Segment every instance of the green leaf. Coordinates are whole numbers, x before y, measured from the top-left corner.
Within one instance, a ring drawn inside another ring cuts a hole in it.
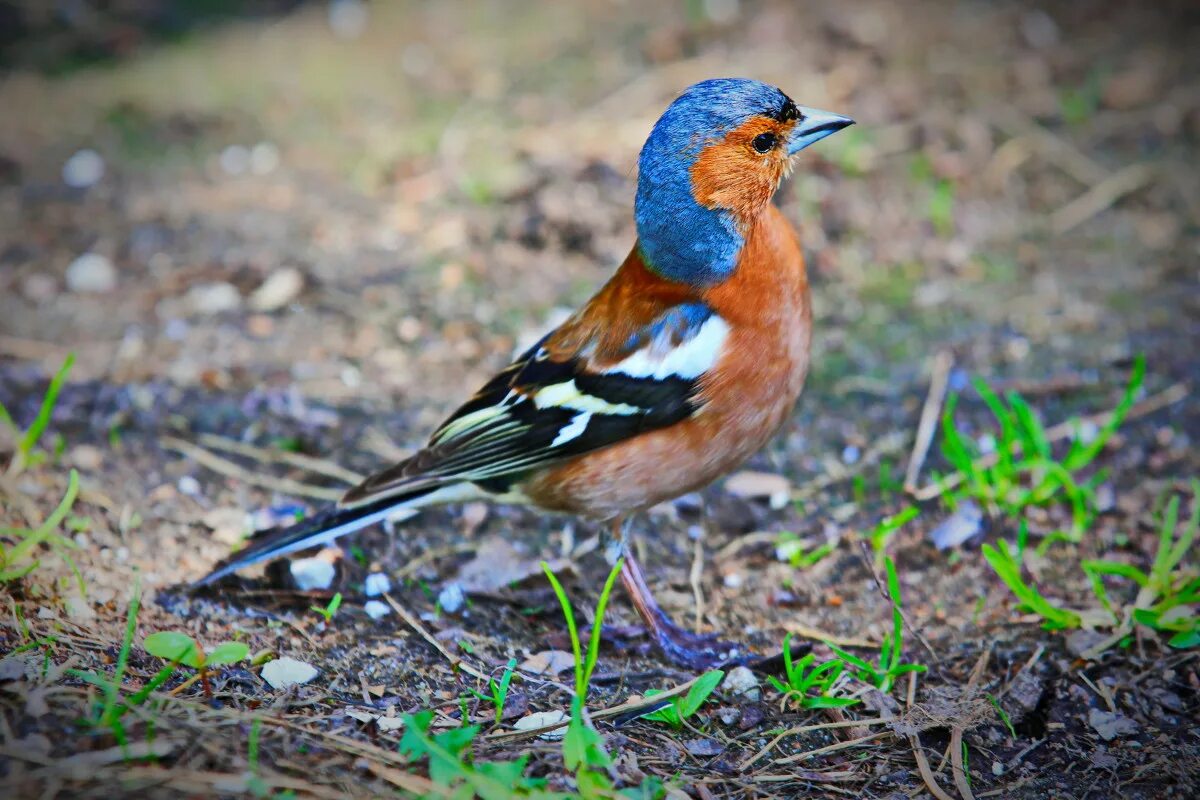
[[[1187,631],[1183,631],[1176,634],[1169,639],[1168,644],[1173,647],[1182,649],[1200,646],[1200,627]]]
[[[202,650],[193,638],[184,633],[172,631],[165,631],[151,634],[146,637],[143,645],[145,650],[150,654],[171,662],[175,662],[198,669],[206,663]]]
[[[694,715],[716,688],[724,677],[725,673],[721,670],[712,670],[699,677],[687,693],[682,705],[682,718],[685,719]]]
[[[641,718],[652,721],[662,722],[677,728],[682,727],[682,722],[680,718],[675,704],[673,703],[653,712],[643,715]],[[663,690],[651,689],[644,692],[644,697],[649,698],[663,693]]]
[[[237,663],[249,658],[249,647],[245,643],[228,641],[216,645],[206,658],[206,665],[212,667]]]
[[[1113,575],[1127,578],[1134,581],[1141,586],[1146,586],[1150,581],[1150,577],[1139,569],[1131,565],[1107,560],[1082,560],[1081,565],[1085,572],[1093,572],[1099,574]]]
[[[801,702],[803,707],[809,709],[842,708],[854,705],[860,702],[858,698],[840,697],[832,697],[821,695],[820,696],[808,697]]]

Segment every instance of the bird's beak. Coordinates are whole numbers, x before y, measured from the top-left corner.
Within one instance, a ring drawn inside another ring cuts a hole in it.
[[[797,108],[802,115],[788,137],[788,156],[794,155],[814,143],[853,124],[854,120],[848,117],[826,111],[801,106]]]

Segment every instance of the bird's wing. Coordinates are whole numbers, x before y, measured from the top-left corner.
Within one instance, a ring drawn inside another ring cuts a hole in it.
[[[353,507],[425,488],[470,481],[500,492],[531,470],[685,420],[702,409],[701,391],[707,374],[718,361],[729,331],[728,323],[701,302],[683,302],[656,309],[647,323],[620,332],[614,347],[612,327],[589,323],[588,308],[530,349],[492,379],[438,428],[425,448],[406,461],[373,476],[347,493],[340,505]]]

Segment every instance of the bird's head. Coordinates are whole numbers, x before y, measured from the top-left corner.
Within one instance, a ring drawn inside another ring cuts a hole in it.
[[[641,252],[648,266],[668,278],[698,284],[714,283],[734,268],[746,233],[769,202],[797,152],[854,122],[851,118],[797,105],[777,87],[750,79],[713,79],[690,86],[668,108],[655,125],[640,155],[636,215]]]

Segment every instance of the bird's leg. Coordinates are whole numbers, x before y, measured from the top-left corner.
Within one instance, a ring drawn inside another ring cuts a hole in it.
[[[641,569],[628,545],[625,519],[618,518],[613,524],[611,535],[612,541],[604,542],[606,556],[611,563],[624,556],[621,574],[622,581],[636,608],[667,657],[674,663],[693,669],[706,669],[739,659],[738,646],[712,637],[693,633],[676,625],[657,604],[646,583]]]

